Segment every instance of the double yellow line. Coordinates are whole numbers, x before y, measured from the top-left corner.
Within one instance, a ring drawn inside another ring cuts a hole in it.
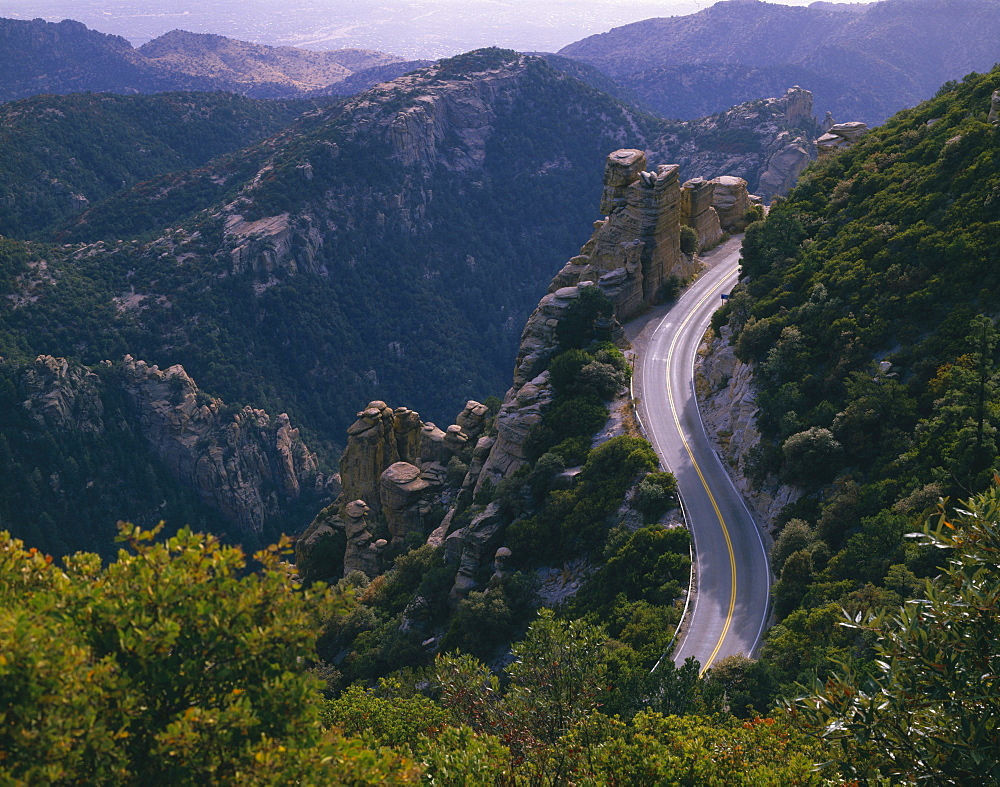
[[[731,574],[731,588],[728,611],[723,629],[715,646],[706,663],[702,665],[699,675],[703,675],[709,668],[718,654],[729,631],[735,610],[737,577],[735,556],[730,535],[722,513],[712,493],[682,428],[670,381],[670,373],[678,340],[703,304],[720,290],[726,282],[725,278],[702,296],[676,330],[667,353],[665,370],[668,399],[675,425],[683,445],[710,501],[717,517],[727,545]]]

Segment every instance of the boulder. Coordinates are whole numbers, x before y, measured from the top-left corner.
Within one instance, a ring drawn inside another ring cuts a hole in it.
[[[463,433],[467,435],[469,439],[476,440],[484,429],[489,410],[487,406],[474,400],[468,400],[464,409],[456,418],[456,425],[460,427]]]
[[[832,125],[823,135],[816,140],[819,157],[823,157],[852,147],[864,133],[868,131],[867,125],[862,122],[855,121]]]
[[[715,187],[713,198],[713,206],[718,214],[721,227],[727,231],[739,229],[745,220],[750,204],[746,181],[742,178],[731,176],[722,176],[711,180]]]
[[[761,175],[758,188],[764,201],[769,203],[773,197],[787,194],[796,183],[801,173],[812,161],[814,157],[813,152],[787,133],[777,141],[782,145],[769,157],[766,169]]]
[[[423,516],[429,509],[424,500],[424,494],[431,485],[422,477],[420,468],[408,463],[400,461],[393,464],[382,473],[380,478],[379,493],[382,512],[385,518],[393,544],[399,544],[410,532],[420,532],[423,524]]]

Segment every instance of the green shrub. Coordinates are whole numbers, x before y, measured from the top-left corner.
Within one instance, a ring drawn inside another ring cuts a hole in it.
[[[673,475],[668,472],[650,474],[640,482],[633,504],[634,508],[642,514],[646,522],[655,522],[671,508],[677,506],[677,482]]]
[[[687,255],[692,255],[698,252],[699,246],[699,239],[697,231],[693,227],[686,225],[682,225],[680,232],[680,248],[681,252]]]

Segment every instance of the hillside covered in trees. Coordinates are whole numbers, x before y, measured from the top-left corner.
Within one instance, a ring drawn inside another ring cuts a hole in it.
[[[714,326],[729,325],[737,357],[753,364],[762,439],[741,468],[758,486],[785,483],[802,493],[779,518],[772,568],[779,580],[772,591],[778,624],[770,630],[759,669],[786,688],[844,659],[857,658],[861,673],[874,666],[873,633],[838,626],[841,608],[862,617],[872,610],[889,608],[920,593],[923,579],[938,574],[942,553],[906,538],[943,498],[959,499],[984,491],[1000,466],[1000,376],[996,320],[1000,310],[996,234],[1000,227],[1000,140],[995,99],[1000,70],[946,84],[934,99],[899,114],[848,151],[824,159],[807,171],[789,197],[772,207],[766,221],[748,227],[743,254],[743,278]]]

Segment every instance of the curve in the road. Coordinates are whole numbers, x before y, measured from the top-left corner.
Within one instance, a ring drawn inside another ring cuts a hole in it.
[[[698,659],[703,673],[718,659],[739,653],[751,656],[756,649],[768,618],[770,579],[767,557],[757,525],[715,452],[701,419],[694,390],[693,371],[697,348],[714,311],[714,299],[736,281],[739,253],[736,246],[719,259],[670,309],[653,332],[641,362],[640,407],[646,432],[664,463],[676,475],[694,545],[696,587],[684,633],[673,657],[677,664],[692,656]]]

